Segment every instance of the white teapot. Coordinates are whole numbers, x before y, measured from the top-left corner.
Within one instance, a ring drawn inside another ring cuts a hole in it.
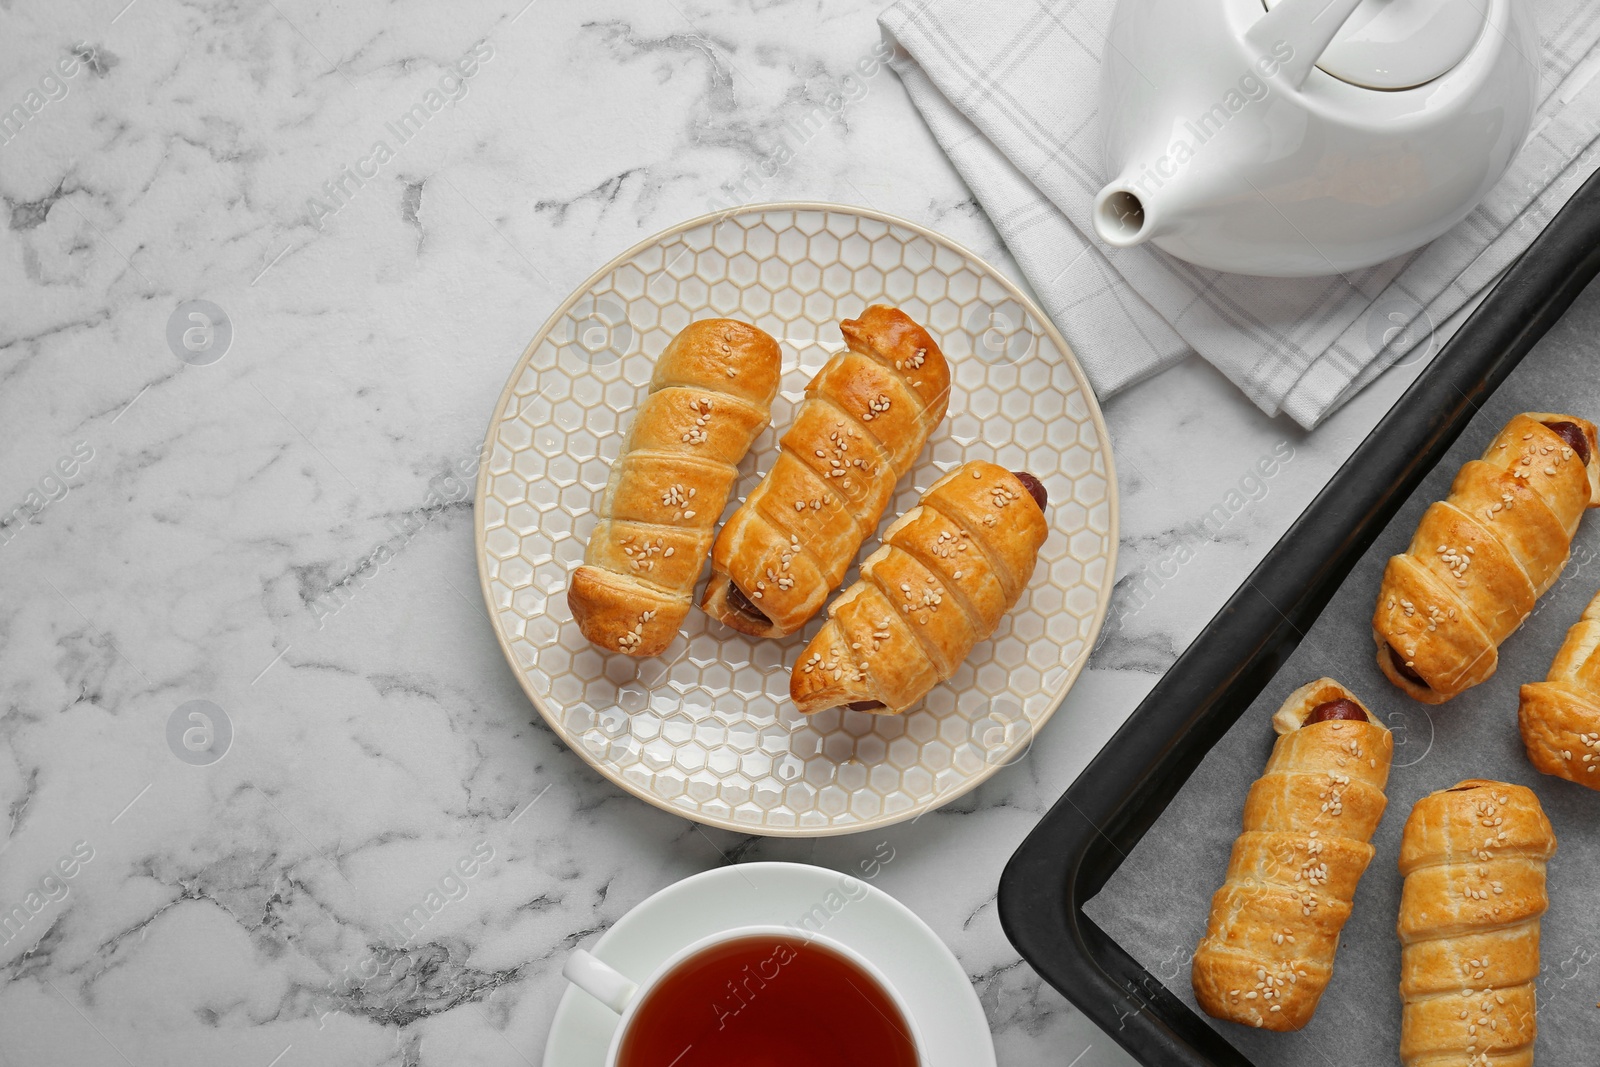
[[[1279,276],[1330,275],[1370,266],[1422,246],[1464,218],[1501,178],[1529,134],[1538,90],[1539,41],[1526,0],[1119,0],[1105,50],[1100,108],[1108,173],[1116,176],[1095,198],[1092,223],[1101,241],[1118,248],[1149,242],[1183,260],[1226,272]]]

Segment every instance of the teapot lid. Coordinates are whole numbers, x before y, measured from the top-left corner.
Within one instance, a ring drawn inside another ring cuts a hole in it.
[[[1407,89],[1431,82],[1455,67],[1467,56],[1483,31],[1487,15],[1474,0],[1362,0],[1318,59],[1317,66],[1334,77],[1358,86],[1380,90]],[[1262,0],[1269,11],[1283,0]]]

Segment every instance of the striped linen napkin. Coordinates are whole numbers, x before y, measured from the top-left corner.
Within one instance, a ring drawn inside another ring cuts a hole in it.
[[[1600,124],[1600,3],[1595,0],[1531,0],[1542,40],[1540,109],[1527,144],[1507,175],[1464,221],[1422,250],[1366,270],[1333,278],[1271,279],[1224,274],[1190,265],[1147,245],[1117,251],[1098,244],[1089,223],[1092,199],[1105,182],[1097,114],[1098,66],[1116,0],[900,0],[879,17],[885,39],[897,46],[891,62],[931,130],[993,221],[1048,313],[1066,336],[1102,399],[1197,352],[1231,379],[1263,410],[1312,428],[1397,359],[1425,356],[1438,341],[1434,331],[1508,267],[1591,172]]]

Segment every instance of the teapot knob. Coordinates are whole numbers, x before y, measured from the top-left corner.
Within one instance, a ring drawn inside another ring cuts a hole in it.
[[[1427,84],[1459,66],[1482,37],[1490,6],[1478,0],[1363,0],[1338,30],[1331,42],[1316,58],[1316,65],[1328,74],[1355,86],[1384,91],[1402,90]],[[1268,10],[1276,10],[1290,0],[1264,0]]]
[[[1280,80],[1291,88],[1299,88],[1337,33],[1363,0],[1281,0],[1246,31],[1245,39],[1259,57],[1274,54],[1281,56],[1286,44],[1291,54],[1280,66]]]

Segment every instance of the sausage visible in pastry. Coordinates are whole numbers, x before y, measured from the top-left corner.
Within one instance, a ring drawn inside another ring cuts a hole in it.
[[[1388,561],[1373,620],[1379,667],[1393,683],[1418,700],[1437,705],[1488,679],[1498,666],[1498,646],[1523,623],[1540,596],[1554,583],[1568,559],[1571,541],[1586,508],[1600,506],[1600,450],[1594,424],[1571,415],[1527,412],[1513,417],[1480,458],[1463,465],[1447,499],[1429,506],[1407,551]]]
[[[1192,983],[1198,1004],[1212,1017],[1274,1031],[1295,1031],[1308,1024],[1331,977],[1340,934],[1349,916],[1358,882],[1375,853],[1369,841],[1386,807],[1385,789],[1393,751],[1393,736],[1344,686],[1324,677],[1293,692],[1272,719],[1279,735],[1262,777],[1253,784],[1244,806],[1243,831],[1234,843],[1225,882],[1213,897],[1208,927],[1192,962]]]
[[[802,652],[791,673],[791,698],[804,714],[843,705],[856,709],[896,713],[907,711],[941,681],[949,678],[978,641],[988,638],[1025,589],[1047,535],[1045,487],[1030,474],[1015,474],[989,462],[973,461],[952,470],[931,487],[917,506],[886,529],[882,546],[862,563],[860,579],[831,603],[830,618]]]
[[[822,606],[830,590],[838,586],[891,499],[895,484],[908,470],[947,411],[950,379],[944,356],[927,332],[898,309],[875,305],[840,325],[847,345],[813,377],[771,470],[719,533],[712,553],[713,572],[702,600],[703,609],[723,623],[750,635],[777,637],[795,632]]]

